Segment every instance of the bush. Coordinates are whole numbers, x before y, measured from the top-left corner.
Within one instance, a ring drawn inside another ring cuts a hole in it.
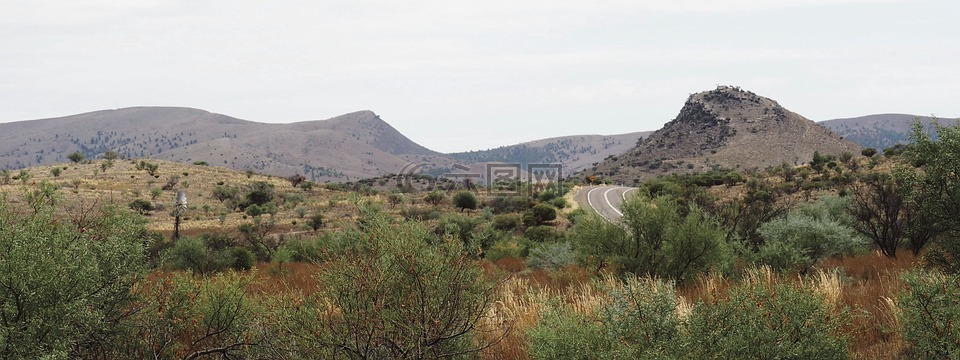
[[[320,213],[314,213],[306,222],[307,226],[309,226],[311,230],[316,231],[325,225],[324,224],[323,215]]]
[[[455,206],[461,209],[461,212],[466,209],[474,210],[477,209],[478,203],[478,199],[472,192],[468,191],[460,191],[453,197],[453,201]]]
[[[150,201],[143,199],[137,199],[133,201],[127,206],[131,209],[136,211],[140,214],[146,214],[150,212],[155,210],[154,206]]]
[[[533,226],[541,225],[546,222],[551,221],[556,219],[556,210],[551,206],[544,204],[537,204],[532,208],[524,212],[522,220],[523,220],[524,225]]]
[[[874,148],[863,148],[860,154],[866,157],[870,158],[876,155],[877,154],[877,150]]]
[[[575,255],[569,242],[554,242],[548,243],[540,244],[529,251],[528,262],[528,266],[536,268],[547,268],[556,269],[564,267],[575,262]]]
[[[256,258],[254,254],[248,249],[244,247],[236,246],[231,249],[231,255],[233,259],[233,263],[231,266],[232,269],[237,271],[248,270],[252,269],[256,262]]]
[[[82,152],[77,151],[72,153],[68,155],[68,159],[75,163],[78,163],[84,160],[85,158],[84,154],[80,153]]]
[[[11,208],[0,198],[0,271],[0,358],[8,359],[71,358],[86,358],[85,352],[96,353],[98,347],[123,341],[123,336],[116,335],[124,326],[119,324],[128,316],[128,309],[136,302],[130,290],[146,273],[145,246],[148,234],[140,217],[112,207],[89,209],[87,213],[72,213],[66,217],[49,203],[41,203],[36,212],[25,213]]]
[[[507,231],[512,231],[519,227],[521,220],[520,216],[515,214],[503,214],[493,217],[493,227],[498,230]]]
[[[150,281],[137,293],[142,299],[135,310],[130,313],[130,323],[119,336],[123,339],[103,353],[92,352],[83,358],[133,359],[154,358],[170,359],[175,358],[193,359],[215,356],[226,359],[247,358],[263,358],[255,352],[273,339],[262,331],[265,326],[257,318],[264,312],[255,299],[246,294],[246,287],[252,280],[250,276],[226,273],[207,278],[196,278],[186,274],[174,274],[164,281]]]
[[[567,207],[569,205],[566,199],[562,197],[559,197],[555,198],[549,202],[550,204],[558,209],[562,209]]]
[[[581,259],[588,263],[616,265],[621,270],[641,276],[645,275],[660,276],[683,282],[702,272],[727,270],[731,266],[732,252],[729,246],[724,240],[725,233],[716,221],[699,208],[691,205],[684,210],[671,198],[659,197],[651,200],[643,196],[637,196],[624,202],[622,206],[623,217],[619,224],[612,224],[593,214],[577,223],[571,235]]]
[[[960,299],[960,275],[947,275],[937,272],[927,272],[913,271],[904,275],[903,280],[909,290],[900,295],[900,330],[911,358],[940,359],[954,359],[960,356]]]
[[[585,314],[573,309],[571,305],[559,305],[556,300],[542,313],[540,321],[527,332],[531,356],[535,359],[656,359],[691,358],[680,345],[682,323],[676,312],[677,296],[672,284],[660,280],[642,279],[628,277],[626,281],[608,279],[602,284],[593,285],[610,295],[610,301],[604,303],[592,314]]]
[[[539,225],[528,227],[524,232],[524,236],[529,239],[538,242],[551,242],[559,240],[563,238],[563,233],[562,233],[552,226]]]
[[[423,200],[433,205],[437,205],[441,204],[445,197],[445,196],[442,192],[435,190],[428,193]]]
[[[814,214],[811,209],[805,210],[801,209],[785,217],[771,221],[762,225],[758,231],[765,241],[759,250],[759,261],[778,270],[797,271],[804,273],[821,260],[829,257],[852,252],[857,246],[862,246],[865,242],[855,230],[835,219]]]
[[[599,322],[587,315],[576,312],[569,308],[558,304],[554,304],[541,314],[539,321],[527,331],[526,335],[529,340],[529,351],[532,358],[545,360],[564,359],[594,359],[603,358],[613,350],[617,344],[612,344],[604,335],[604,329]]]
[[[200,275],[216,273],[230,267],[236,262],[232,254],[224,251],[209,248],[205,242],[199,238],[180,238],[168,252],[166,256],[168,262],[173,268],[183,270],[188,270]]]
[[[519,258],[524,257],[527,249],[514,239],[501,239],[501,240],[494,242],[487,250],[484,257],[489,260],[494,261],[504,258],[510,257],[511,258]]]
[[[821,295],[795,284],[773,284],[754,280],[729,290],[725,296],[697,304],[688,320],[684,358],[752,359],[850,359],[850,340],[841,329],[847,324],[848,317],[845,309],[835,310]]]
[[[479,220],[464,215],[453,213],[441,215],[435,230],[436,235],[449,235],[458,239],[466,246],[471,245],[471,236],[475,229],[477,229],[480,224]]]
[[[361,229],[338,233],[342,243],[353,245],[351,250],[333,253],[319,279],[323,286],[316,294],[291,307],[286,323],[297,339],[289,345],[320,358],[439,358],[476,354],[488,344],[475,334],[484,331],[496,331],[484,327],[480,321],[488,309],[492,288],[483,281],[481,269],[472,261],[463,256],[464,248],[460,242],[443,240],[433,235],[420,223],[408,221],[397,224],[386,220],[378,211],[361,211],[363,216]]]

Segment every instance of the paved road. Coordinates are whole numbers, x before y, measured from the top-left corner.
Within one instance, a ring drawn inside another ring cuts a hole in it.
[[[601,216],[611,222],[617,221],[623,215],[619,208],[621,204],[632,192],[638,188],[618,186],[592,186],[581,188],[575,198],[580,206],[588,210],[593,210]]]

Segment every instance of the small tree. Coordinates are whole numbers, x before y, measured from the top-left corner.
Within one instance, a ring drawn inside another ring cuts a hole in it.
[[[870,174],[864,177],[859,185],[852,188],[850,212],[856,220],[853,224],[853,228],[876,244],[887,257],[895,258],[897,249],[904,240],[910,239],[911,249],[916,256],[923,247],[938,231],[937,224],[928,220],[923,212],[919,211],[918,206],[907,197],[908,190],[903,180],[910,176],[901,172],[895,176],[884,174]]]
[[[460,191],[453,197],[453,201],[456,207],[460,208],[462,212],[467,209],[473,210],[477,208],[478,204],[478,199],[472,192],[468,191]]]
[[[112,150],[108,150],[102,155],[103,159],[108,160],[113,160],[118,159],[119,155],[116,151]]]
[[[960,167],[960,126],[946,127],[935,123],[938,139],[934,142],[918,120],[914,125],[912,139],[916,143],[904,153],[912,163],[923,169],[910,179],[912,197],[927,218],[927,225],[936,225],[946,234],[927,255],[928,262],[950,273],[960,273],[960,216],[956,213],[960,206],[960,181],[957,181],[957,172]]]
[[[362,229],[338,233],[335,242],[353,246],[335,254],[326,264],[327,269],[319,275],[323,288],[291,311],[285,327],[294,333],[296,340],[294,346],[304,347],[301,351],[323,358],[443,358],[470,357],[503,337],[502,331],[484,326],[493,323],[482,321],[488,312],[494,288],[485,282],[480,267],[466,256],[461,242],[439,239],[417,222],[392,223],[377,211],[363,211]]]
[[[528,226],[537,226],[549,221],[552,221],[556,219],[556,210],[551,206],[544,204],[538,204],[524,212],[523,217],[523,223]]]
[[[55,168],[51,169],[51,175],[55,177],[59,177],[61,175],[62,171],[62,170],[59,166],[57,167],[53,167]]]
[[[68,159],[75,163],[79,163],[85,159],[85,157],[82,152],[77,151],[68,155]]]
[[[430,192],[425,196],[424,200],[429,203],[433,205],[438,205],[444,200],[445,196],[443,193],[437,190],[435,190]]]
[[[291,176],[286,179],[291,183],[292,186],[296,188],[297,187],[306,180],[304,176],[298,173],[296,174]]]
[[[323,217],[321,213],[315,213],[309,217],[307,224],[314,231],[316,231],[320,229],[320,228],[324,226],[324,222]]]

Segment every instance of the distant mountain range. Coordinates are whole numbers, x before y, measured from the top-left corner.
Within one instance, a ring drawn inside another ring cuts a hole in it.
[[[775,101],[735,87],[721,86],[716,89],[691,95],[684,104],[676,118],[623,154],[611,158],[586,172],[626,184],[634,184],[664,174],[703,172],[716,168],[754,170],[785,163],[797,165],[811,160],[815,151],[838,155],[844,152],[859,154],[861,148],[858,144],[840,137],[829,129],[784,108]]]
[[[857,151],[856,145],[881,149],[907,141],[915,115],[887,114],[824,121],[819,125],[784,109],[773,101],[736,88],[722,87],[715,90],[693,95],[682,108],[678,117],[656,132],[638,132],[616,135],[576,135],[538,140],[486,150],[445,154],[433,151],[412,141],[371,111],[360,111],[328,119],[284,124],[258,123],[196,109],[173,107],[137,107],[99,111],[63,117],[0,124],[0,168],[15,169],[38,165],[66,162],[68,154],[78,151],[93,159],[111,149],[128,158],[151,158],[182,162],[206,162],[211,165],[285,176],[300,173],[312,180],[324,182],[343,182],[398,173],[414,169],[435,175],[466,168],[481,169],[486,163],[533,164],[563,164],[564,175],[586,170],[619,175],[630,181],[673,171],[699,171],[715,167],[762,167],[783,162],[796,163],[808,160],[814,150],[829,152]],[[929,118],[923,118],[929,129]]]
[[[919,120],[928,133],[935,136],[935,128],[931,124],[935,119],[942,125],[952,126],[956,124],[957,119],[936,119],[932,117],[926,117],[904,114],[877,114],[851,118],[834,119],[820,122],[821,124],[847,139],[855,142],[866,148],[873,148],[881,151],[897,144],[909,143],[914,123]]]
[[[563,163],[565,173],[571,173],[632,147],[644,133],[605,136],[597,135],[580,135],[547,139],[475,152],[444,154],[430,150],[410,140],[371,111],[361,111],[323,120],[281,124],[257,123],[196,109],[171,107],[135,107],[107,110],[57,118],[6,123],[0,124],[0,168],[15,169],[37,165],[66,162],[70,153],[79,151],[89,158],[96,158],[110,149],[128,158],[151,158],[182,162],[204,161],[212,165],[279,175],[302,174],[315,181],[348,181],[408,171],[412,164],[426,164],[420,170],[439,173],[455,168],[476,167],[479,163],[497,162],[525,164],[534,163]]]

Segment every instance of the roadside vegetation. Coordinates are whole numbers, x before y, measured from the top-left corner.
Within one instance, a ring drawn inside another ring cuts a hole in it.
[[[315,184],[298,175],[286,178],[226,170],[202,164],[188,165],[149,160],[71,158],[73,163],[4,172],[0,191],[0,358],[285,358],[686,359],[693,358],[880,359],[960,357],[960,224],[955,209],[960,209],[960,128],[940,128],[935,141],[917,128],[913,145],[859,154],[816,154],[810,164],[778,166],[761,171],[718,169],[710,173],[667,177],[646,182],[622,205],[623,218],[612,223],[569,201],[580,179],[537,189],[520,183],[497,184],[506,194],[490,193],[476,186],[418,178],[416,189],[403,179],[389,177],[350,184]],[[179,241],[172,240],[174,199],[180,189],[190,197]],[[582,185],[603,182],[591,175]]]

